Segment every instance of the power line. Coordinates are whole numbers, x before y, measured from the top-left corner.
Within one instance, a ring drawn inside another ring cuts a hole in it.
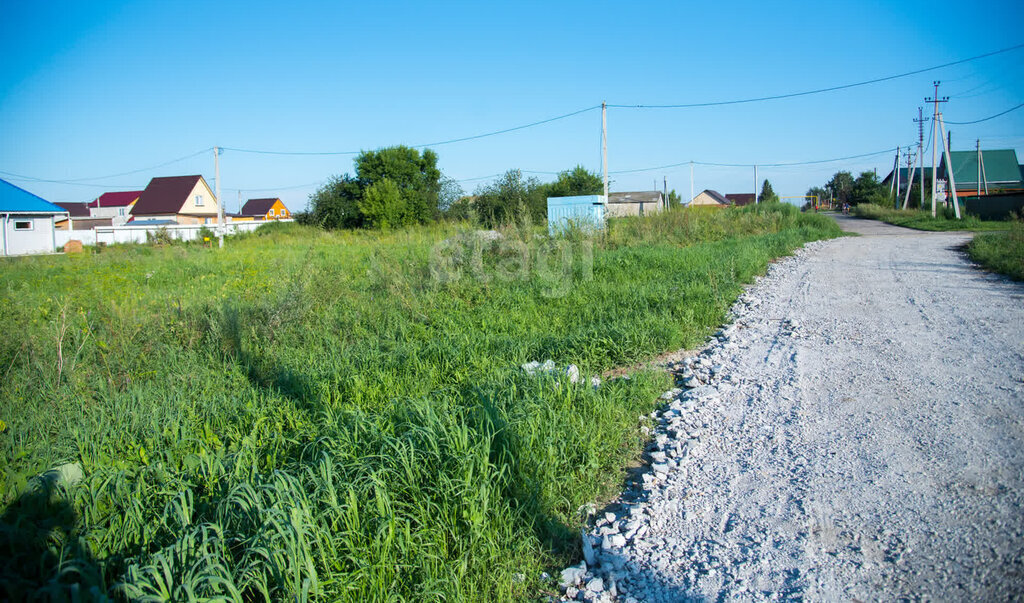
[[[894,75],[853,83],[806,91],[745,99],[696,103],[673,104],[663,105],[617,105],[609,104],[608,107],[623,108],[652,109],[691,108],[740,104],[783,99],[817,94],[853,88],[911,76],[965,63],[1016,50],[1024,47],[1024,43],[1014,46],[956,61]]]
[[[744,168],[761,167],[780,167],[810,165],[828,163],[875,156],[892,152],[891,148],[885,150],[843,157],[819,160],[792,162],[764,163],[746,163],[742,164],[734,163],[721,163],[694,161],[687,161],[671,164],[659,166],[626,170],[613,171],[608,173],[617,174],[626,174],[667,169],[691,165],[689,164],[711,167],[740,167]]]
[[[10,177],[27,181],[85,186],[97,186],[104,188],[109,185],[93,185],[81,184],[87,181],[100,180],[135,174],[156,169],[180,162],[202,154],[211,151],[214,147],[208,147],[194,153],[156,165],[120,173],[103,176],[72,179],[46,179],[16,174],[4,171],[0,171],[0,173]]]
[[[571,117],[600,108],[600,104],[568,113],[530,123],[490,132],[470,136],[414,145],[408,145],[412,148],[422,148],[438,146],[479,139],[503,134],[525,129]],[[246,153],[274,155],[320,156],[341,155],[357,155],[363,151],[292,152],[246,149],[231,147],[222,147],[223,149],[237,152]]]
[[[1003,112],[985,118],[972,121],[962,122],[950,121],[946,121],[945,124],[965,125],[969,125],[979,123],[993,119],[1009,113],[1018,109],[1024,106],[1024,102]]]

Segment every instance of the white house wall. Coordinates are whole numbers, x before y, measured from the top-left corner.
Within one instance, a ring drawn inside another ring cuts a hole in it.
[[[2,216],[3,222],[3,255],[24,255],[46,253],[53,253],[55,249],[55,232],[54,219],[52,215],[47,216],[10,214]],[[15,222],[32,222],[32,230],[15,230]]]

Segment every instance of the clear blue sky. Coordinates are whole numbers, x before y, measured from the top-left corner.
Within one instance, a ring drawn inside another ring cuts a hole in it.
[[[877,78],[949,62],[1024,43],[1024,5],[1019,2],[856,2],[768,3],[760,2],[326,3],[292,7],[279,2],[9,2],[0,21],[0,173],[82,183],[44,182],[1,176],[51,201],[87,201],[108,190],[143,188],[152,176],[202,173],[213,186],[213,152],[138,173],[92,180],[156,165],[214,146],[283,151],[356,151],[401,143],[416,145],[508,128],[601,104],[672,104],[739,99],[816,89]],[[692,161],[739,164],[821,160],[890,149],[916,141],[915,116],[934,79],[941,79],[947,121],[984,118],[1024,102],[1024,48],[985,59],[873,85],[791,99],[717,107],[657,110],[609,109],[609,170],[619,171]],[[600,171],[600,110],[499,136],[435,147],[445,174],[460,181],[513,169],[552,173],[579,164]],[[274,156],[226,151],[221,157],[222,195],[232,211],[239,197],[280,196],[292,209],[301,209],[312,191],[329,176],[352,171],[352,156]],[[759,169],[781,195],[799,195],[840,169],[889,171],[895,152],[832,164]],[[973,149],[977,137],[985,148],[1015,148],[1024,161],[1024,108],[981,124],[951,127],[954,150]],[[696,166],[693,187],[727,193],[752,191],[752,169]],[[667,176],[669,187],[690,195],[689,166],[612,176],[612,190],[648,190]],[[486,180],[463,181],[467,193]]]

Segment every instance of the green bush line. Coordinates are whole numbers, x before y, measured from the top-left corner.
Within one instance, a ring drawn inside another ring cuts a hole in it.
[[[125,246],[79,256],[22,258],[0,267],[0,317],[19,334],[0,341],[0,417],[5,427],[0,434],[0,598],[88,598],[373,601],[416,599],[507,601],[536,595],[551,587],[538,577],[574,556],[580,506],[616,490],[624,468],[643,447],[639,427],[668,379],[661,373],[642,372],[595,387],[556,376],[526,376],[518,367],[523,361],[552,359],[561,366],[575,362],[585,377],[671,349],[696,346],[720,322],[737,294],[772,260],[807,242],[840,234],[833,221],[776,204],[724,211],[688,210],[614,222],[593,241],[576,232],[557,242],[529,229],[506,229],[498,242],[482,243],[480,266],[461,262],[462,279],[440,279],[434,263],[440,245],[476,240],[459,225],[436,225],[389,232],[328,232],[295,225],[277,225],[231,241],[223,251],[195,245]],[[523,249],[574,249],[568,270],[545,272],[539,264],[515,278],[498,278]],[[85,477],[76,486],[46,488],[31,477],[67,461],[80,463]]]
[[[968,244],[968,252],[971,258],[987,269],[1003,274],[1019,281],[1024,281],[1024,220],[1015,220],[1009,224],[1010,229],[1005,232],[979,234]]]
[[[854,207],[854,214],[859,217],[877,220],[898,226],[925,231],[981,231],[1004,230],[1009,227],[1008,222],[1002,221],[987,221],[966,214],[960,221],[951,215],[952,209],[941,211],[933,218],[928,210],[911,209],[907,210],[899,210],[887,208],[872,204],[861,204]]]

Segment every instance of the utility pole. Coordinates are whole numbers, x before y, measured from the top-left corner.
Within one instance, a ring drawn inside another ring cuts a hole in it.
[[[604,203],[608,203],[609,188],[607,154],[607,109],[606,102],[602,102],[602,155],[603,177],[603,185]]]
[[[976,196],[981,196],[981,177],[982,161],[980,147],[980,139],[977,139],[976,143],[977,163],[977,173],[976,192]]]
[[[753,174],[754,196],[754,202],[755,204],[759,203],[758,197],[757,184],[757,168],[756,163],[753,167]]]
[[[895,195],[898,200],[899,193],[899,167],[901,147],[897,147],[895,161],[894,159],[893,177],[890,183],[890,195],[893,195],[895,190]]]
[[[668,207],[667,184],[667,176],[663,176],[663,190],[662,209],[666,209]]]
[[[944,135],[946,134],[943,121],[942,114],[938,112],[937,117],[937,127],[943,130],[943,135],[942,139],[944,144],[945,157],[948,175],[948,183],[949,193],[952,197],[956,217],[959,221],[961,217],[956,189],[954,172],[951,161],[950,150],[948,143],[948,138]]]
[[[938,116],[938,104],[941,102],[948,102],[948,97],[938,98],[938,88],[941,81],[934,81],[935,93],[932,98],[926,98],[924,102],[929,102],[933,103],[933,122],[932,161],[932,175],[931,192],[932,196],[931,203],[931,214],[933,218],[936,216],[937,158],[936,156],[938,143],[939,129],[937,120]],[[949,166],[947,160],[947,170],[951,171],[951,166]],[[943,137],[943,142],[946,142],[945,137]]]
[[[907,186],[907,190],[905,194],[902,209],[906,210],[908,206],[911,189],[914,177],[914,157],[908,150],[912,147],[908,147],[907,164],[908,179]]]
[[[691,203],[694,198],[694,164],[691,159],[690,166],[690,186],[691,192],[690,199]]]
[[[219,247],[223,249],[224,243],[224,216],[223,205],[220,193],[221,180],[219,176],[219,158],[220,150],[218,146],[214,146],[215,160],[215,195],[218,208],[218,220],[217,229],[218,233]]]
[[[924,188],[923,149],[923,124],[927,121],[923,118],[922,107],[919,107],[919,117],[914,121],[918,124],[919,134],[918,156],[919,164],[919,181],[920,203],[920,208],[924,209]],[[909,182],[908,184],[908,191],[909,189]]]
[[[987,196],[989,194],[989,190],[987,180],[987,175],[985,170],[984,159],[983,153],[980,150],[980,138],[978,142],[979,150],[979,158],[980,170],[981,178],[984,183],[984,191]]]

